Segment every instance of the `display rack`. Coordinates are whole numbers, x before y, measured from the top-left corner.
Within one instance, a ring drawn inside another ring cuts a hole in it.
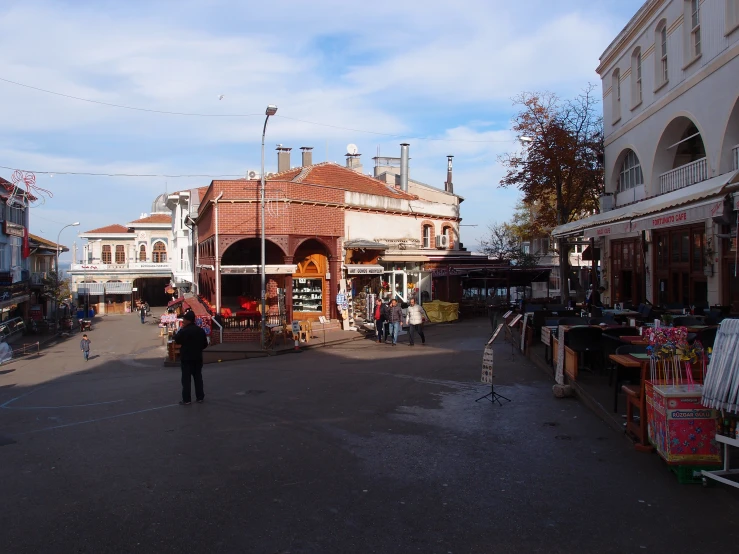
[[[715,435],[716,441],[724,444],[724,465],[722,470],[702,470],[703,482],[704,486],[708,484],[708,478],[717,481],[735,488],[739,488],[739,481],[732,480],[727,478],[729,476],[735,476],[739,477],[739,469],[730,469],[730,447],[739,448],[739,439],[732,438],[722,435]]]
[[[316,313],[323,313],[323,300],[322,279],[299,279],[299,283],[294,284],[292,293],[293,309],[295,312]]]

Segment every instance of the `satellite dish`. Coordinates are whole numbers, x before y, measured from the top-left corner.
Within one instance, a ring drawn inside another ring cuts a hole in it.
[[[351,143],[347,145],[347,154],[354,155],[358,154],[358,148],[355,144]]]

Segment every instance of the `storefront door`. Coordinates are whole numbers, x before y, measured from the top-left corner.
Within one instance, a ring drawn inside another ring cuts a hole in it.
[[[685,307],[696,305],[703,306],[707,304],[707,281],[704,271],[705,241],[705,227],[702,223],[700,226],[684,227],[655,233],[654,243],[656,300],[659,305],[671,305]]]
[[[612,260],[611,277],[612,302],[629,303],[634,307],[643,302],[645,284],[643,266],[643,254],[640,239],[628,239],[611,241],[611,256]]]

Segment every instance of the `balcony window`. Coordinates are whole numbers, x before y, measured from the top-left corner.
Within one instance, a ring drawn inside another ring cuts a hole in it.
[[[161,242],[157,242],[153,248],[153,263],[167,263],[167,254],[165,245]]]
[[[146,262],[146,245],[142,244],[140,245],[139,254],[139,262]]]
[[[612,119],[614,124],[618,122],[621,118],[621,95],[620,74],[620,70],[616,69],[612,75]]]
[[[693,51],[692,52],[693,57],[701,56],[701,43],[700,20],[700,0],[691,0],[691,42]]]
[[[102,248],[102,263],[105,264],[111,264],[112,262],[111,246],[109,245],[104,245]]]
[[[655,35],[655,88],[659,88],[668,82],[668,61],[667,38],[667,29],[666,20],[661,20],[657,27]]]
[[[118,264],[125,264],[126,259],[125,252],[125,246],[123,245],[116,245],[115,256],[115,263]]]
[[[431,231],[432,227],[429,225],[424,225],[423,228],[423,248],[430,248],[431,246]]]
[[[642,58],[641,49],[637,48],[632,55],[632,109],[636,107],[642,103]]]

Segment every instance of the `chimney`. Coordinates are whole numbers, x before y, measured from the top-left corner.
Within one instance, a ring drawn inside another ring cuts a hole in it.
[[[363,167],[360,160],[361,154],[357,153],[346,153],[346,167],[358,173],[362,174],[363,170]]]
[[[313,147],[307,147],[305,146],[300,148],[302,152],[302,167],[307,167],[313,165],[312,158],[312,151]]]
[[[400,187],[402,191],[407,192],[408,190],[409,157],[409,143],[401,143],[400,181]]]
[[[290,152],[293,148],[283,147],[282,145],[278,145],[276,149],[278,153],[278,173],[290,170]]]
[[[448,155],[447,158],[448,158],[447,177],[445,184],[445,191],[450,192],[448,193],[453,193],[452,168],[453,169],[452,163],[453,155]]]

